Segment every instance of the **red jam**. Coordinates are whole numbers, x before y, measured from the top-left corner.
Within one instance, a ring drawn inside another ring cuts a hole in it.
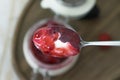
[[[53,21],[51,21],[41,26],[40,27],[40,28],[35,31],[33,37],[33,42],[37,49],[38,49],[47,57],[48,55],[50,59],[50,55],[52,57],[60,58],[63,58],[71,56],[73,56],[79,53],[80,48],[79,43],[80,45],[80,40],[79,36],[76,32],[72,30],[67,28],[63,25]]]
[[[37,59],[38,60],[41,62],[48,64],[58,64],[66,60],[66,58],[58,58],[46,55],[42,54],[42,52],[35,47],[33,42],[31,40],[31,49],[33,54]]]

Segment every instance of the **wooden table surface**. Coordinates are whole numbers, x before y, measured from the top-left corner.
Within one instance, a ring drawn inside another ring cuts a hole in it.
[[[70,71],[63,75],[51,78],[54,80],[120,80],[120,47],[112,47],[108,50],[102,50],[98,47],[93,47],[89,46],[91,47],[86,47],[82,49],[80,54],[81,54],[77,63]],[[70,23],[82,37],[84,40],[89,41],[93,41],[98,40],[98,36],[102,33],[107,33],[111,36],[113,40],[120,40],[120,0],[97,0],[97,6],[99,7],[100,11],[99,17],[92,19],[73,20],[70,21]],[[31,1],[28,5],[28,6],[24,11],[18,24],[14,40],[13,51],[13,64],[17,73],[21,79],[22,80],[29,80],[30,76],[31,69],[26,62],[23,56],[23,52],[22,47],[23,39],[26,32],[34,23],[45,18],[49,18],[53,16],[53,13],[49,10],[43,10],[43,9],[39,7],[39,1],[41,0],[31,0]],[[37,79],[41,80],[41,76]]]

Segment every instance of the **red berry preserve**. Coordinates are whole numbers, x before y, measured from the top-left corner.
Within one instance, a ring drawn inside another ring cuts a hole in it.
[[[69,28],[62,24],[58,23],[54,21],[48,21],[48,22],[41,26],[34,32],[31,43],[32,43],[31,46],[33,53],[37,59],[43,62],[51,64],[55,64],[59,63],[63,61],[68,57],[76,55],[79,53],[80,48],[79,43],[80,45],[80,39],[78,34],[73,30]]]

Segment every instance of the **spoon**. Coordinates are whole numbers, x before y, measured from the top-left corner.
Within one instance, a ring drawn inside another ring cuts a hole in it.
[[[81,37],[80,35],[80,40],[81,40],[80,44],[80,48],[87,46],[120,46],[120,41],[84,41]],[[59,22],[60,18],[61,20],[65,21],[61,23],[64,23],[64,25],[68,25],[68,27],[66,26],[66,28],[70,29],[76,32],[76,30],[71,26],[67,24],[69,24],[69,17],[65,17],[62,19],[61,18],[59,15],[56,14],[54,17],[54,20],[58,20]]]
[[[91,46],[120,46],[120,41],[84,41],[80,36],[81,43],[80,41],[80,45],[81,49],[82,47]]]

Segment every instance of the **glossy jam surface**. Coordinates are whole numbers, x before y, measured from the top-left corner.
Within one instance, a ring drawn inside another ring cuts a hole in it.
[[[46,55],[42,54],[42,52],[35,47],[33,42],[31,41],[30,45],[31,43],[31,48],[32,52],[35,57],[35,59],[36,57],[38,61],[39,59],[39,61],[44,63],[47,64],[58,64],[66,60],[66,58],[58,58]]]
[[[76,32],[72,30],[67,28],[63,25],[53,21],[49,21],[51,22],[48,22],[45,24],[41,26],[40,27],[40,28],[35,31],[33,37],[33,42],[37,49],[38,49],[46,56],[50,56],[54,57],[61,58],[72,56],[73,56],[79,53],[80,45],[79,47],[80,40],[79,36]]]

